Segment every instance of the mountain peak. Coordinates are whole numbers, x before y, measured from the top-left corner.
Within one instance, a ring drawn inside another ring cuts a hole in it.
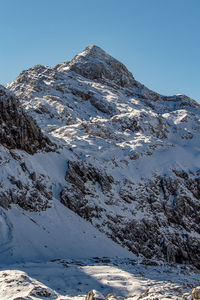
[[[103,49],[96,45],[88,45],[83,52],[82,51],[79,55],[83,56],[87,56],[100,59],[105,59],[107,55],[108,56],[109,56]]]
[[[88,45],[84,51],[74,57],[67,67],[68,70],[71,70],[81,75],[82,76],[92,80],[95,80],[99,82],[113,85],[121,87],[132,87],[135,83],[134,77],[127,69],[123,64],[108,54],[101,48],[95,45]]]

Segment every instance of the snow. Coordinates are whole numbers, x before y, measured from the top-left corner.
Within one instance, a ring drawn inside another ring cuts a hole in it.
[[[122,257],[134,257],[131,253],[116,244],[97,230],[90,224],[65,207],[57,201],[55,201],[52,207],[44,212],[34,213],[26,212],[23,210],[13,206],[12,209],[6,212],[6,216],[12,223],[7,225],[11,233],[8,234],[8,229],[4,228],[3,232],[6,236],[7,248],[4,243],[4,251],[1,247],[1,262],[12,263],[19,261],[41,261],[56,258],[83,258],[102,255],[102,253],[106,256],[113,257],[117,256]]]
[[[116,295],[120,299],[125,298],[135,300],[146,293],[147,298],[144,299],[181,299],[181,295],[187,291],[190,291],[194,286],[198,285],[199,279],[199,275],[196,271],[181,265],[176,267],[169,264],[150,266],[152,265],[138,264],[137,260],[125,259],[117,259],[101,258],[95,257],[81,260],[69,259],[56,260],[38,263],[33,263],[13,264],[9,269],[5,266],[1,266],[0,271],[0,296],[1,300],[12,300],[16,297],[31,297],[29,299],[38,299],[38,296],[35,296],[37,291],[48,292],[49,296],[44,299],[57,299],[57,300],[66,299],[83,300],[89,291],[95,290],[95,294],[107,296],[109,294]],[[39,297],[40,300],[45,298]]]

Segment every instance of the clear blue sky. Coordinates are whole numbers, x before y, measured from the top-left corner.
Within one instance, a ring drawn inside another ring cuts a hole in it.
[[[0,0],[0,83],[4,84],[13,80],[23,70],[38,64],[53,66],[59,62],[71,60],[75,54],[80,53],[88,44],[95,44],[101,47],[110,54],[124,63],[133,74],[135,78],[150,88],[165,95],[172,95],[178,93],[184,93],[200,102],[200,0]]]

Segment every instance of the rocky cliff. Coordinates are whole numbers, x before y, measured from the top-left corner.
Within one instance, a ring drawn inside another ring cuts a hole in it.
[[[0,86],[0,139],[0,143],[4,146],[9,149],[20,149],[25,151],[28,153],[33,154],[37,151],[41,149],[48,150],[53,145],[47,137],[42,134],[41,129],[37,126],[35,121],[32,117],[27,114],[21,106],[18,99],[11,93],[2,86]]]
[[[26,164],[24,158],[24,153],[32,155],[38,151],[43,151],[47,152],[55,149],[55,147],[48,137],[44,135],[32,117],[27,114],[20,104],[19,99],[2,86],[0,86],[0,150],[1,179],[0,188],[0,206],[7,208],[12,204],[17,204],[27,210],[40,210],[48,208],[48,200],[52,199],[52,194],[49,188],[44,183],[44,176],[41,174],[37,176],[33,167],[29,169]],[[20,152],[16,150],[24,150]]]

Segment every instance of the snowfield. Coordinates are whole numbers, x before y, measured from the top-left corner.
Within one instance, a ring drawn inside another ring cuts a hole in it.
[[[143,262],[143,265],[139,259],[110,259],[106,257],[102,258],[96,257],[85,259],[69,259],[53,260],[49,262],[15,264],[8,268],[1,267],[0,274],[0,296],[2,300],[9,300],[18,299],[18,297],[25,297],[21,299],[58,299],[56,300],[66,299],[83,300],[90,290],[96,290],[105,296],[109,295],[112,299],[169,299],[182,299],[182,294],[199,284],[199,273],[195,270],[185,266],[175,266],[168,264],[161,264],[154,262]]]

